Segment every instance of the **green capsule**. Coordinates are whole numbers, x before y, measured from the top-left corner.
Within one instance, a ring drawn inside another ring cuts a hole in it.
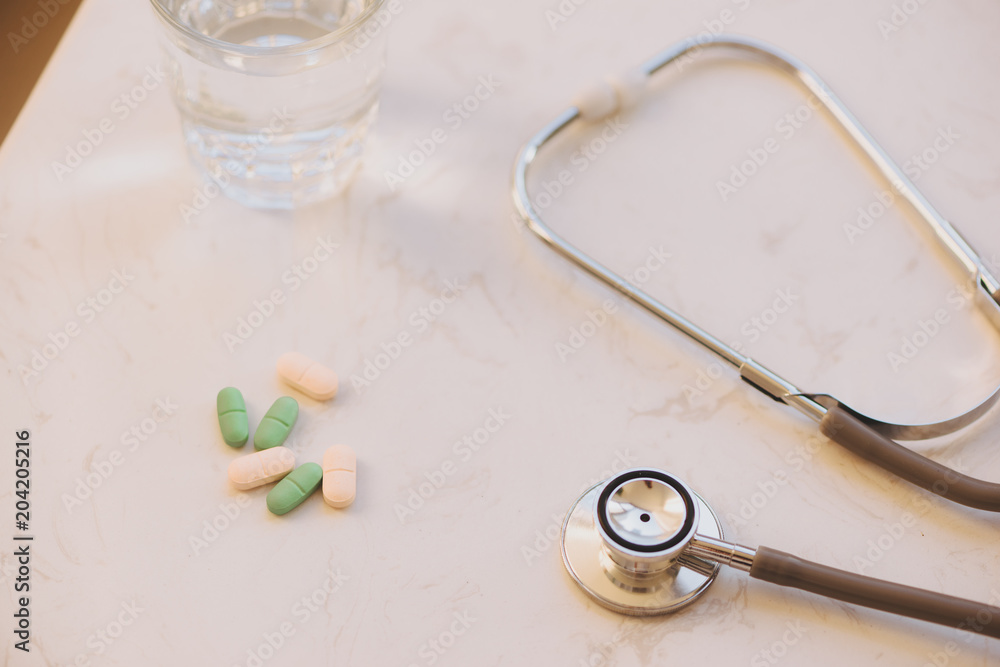
[[[244,400],[240,391],[233,387],[226,387],[219,392],[217,398],[217,410],[220,429],[226,444],[232,447],[241,447],[248,441],[249,435],[248,417]]]
[[[276,400],[269,409],[256,429],[254,436],[254,445],[257,450],[262,450],[281,445],[284,443],[296,421],[299,410],[298,403],[291,397],[283,396]]]
[[[274,515],[282,515],[294,509],[313,493],[320,486],[323,476],[323,469],[318,463],[310,462],[300,466],[287,475],[275,485],[267,495],[266,502],[268,508]]]

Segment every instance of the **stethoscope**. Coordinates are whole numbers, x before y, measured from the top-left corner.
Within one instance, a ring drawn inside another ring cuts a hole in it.
[[[819,423],[820,431],[828,438],[865,459],[914,484],[957,503],[990,511],[1000,511],[1000,485],[973,478],[933,461],[891,440],[923,440],[952,433],[974,422],[999,400],[1000,386],[982,403],[960,416],[940,422],[915,425],[887,423],[859,413],[830,395],[804,392],[791,383],[723,342],[570,244],[546,225],[533,205],[527,192],[526,173],[541,147],[578,120],[596,121],[636,102],[641,96],[651,75],[682,56],[701,49],[727,47],[762,58],[764,62],[795,76],[818,100],[920,216],[942,246],[956,260],[964,273],[974,282],[978,302],[996,326],[1000,327],[1000,283],[985,267],[983,262],[950,223],[943,219],[893,161],[813,71],[798,60],[765,43],[752,38],[723,35],[686,40],[665,50],[630,74],[592,88],[527,142],[516,161],[513,177],[513,197],[516,208],[529,229],[559,253],[701,345],[738,370],[742,379],[774,400],[793,407]]]
[[[767,547],[751,548],[724,541],[720,521],[710,506],[677,477],[657,469],[631,469],[587,490],[570,509],[562,529],[562,556],[569,574],[591,598],[609,609],[629,615],[644,616],[673,612],[696,600],[715,579],[723,564],[749,573],[752,578],[799,589],[857,605],[1000,638],[1000,608],[830,568]]]
[[[747,571],[752,577],[881,610],[1000,637],[999,609],[985,605],[835,570],[763,547],[755,550],[723,541],[721,525],[712,509],[678,479],[657,469],[630,470],[586,491],[572,507],[563,527],[563,561],[574,580],[595,600],[614,610],[635,616],[672,612],[697,598],[714,579],[722,563]],[[636,103],[643,95],[650,76],[685,55],[708,48],[730,48],[755,57],[790,74],[808,89],[922,218],[941,246],[957,261],[965,275],[974,282],[978,301],[994,323],[1000,328],[1000,283],[951,224],[942,218],[895,163],[813,71],[793,57],[761,41],[746,37],[717,35],[686,40],[670,47],[628,75],[595,86],[527,142],[519,154],[513,173],[513,195],[516,208],[529,229],[559,253],[738,369],[743,380],[773,399],[793,407],[818,422],[821,433],[857,455],[918,486],[957,503],[990,511],[1000,511],[1000,485],[973,478],[927,458],[893,441],[927,439],[954,432],[976,421],[1000,399],[1000,386],[985,401],[963,415],[941,422],[913,425],[888,423],[860,414],[832,396],[806,392],[721,341],[567,242],[546,225],[528,196],[526,174],[540,148],[576,121],[598,121]]]

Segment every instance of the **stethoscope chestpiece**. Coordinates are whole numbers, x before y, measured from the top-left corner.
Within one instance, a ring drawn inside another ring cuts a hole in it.
[[[632,615],[654,615],[674,611],[688,604],[705,592],[723,564],[748,573],[752,578],[899,615],[975,632],[1000,639],[1000,608],[994,606],[835,569],[766,547],[751,548],[724,540],[717,516],[706,502],[676,477],[657,469],[630,469],[589,489],[572,505],[562,528],[562,555],[569,574],[589,596],[612,611]],[[974,617],[982,621],[977,625],[968,623]]]
[[[570,575],[590,597],[607,608],[629,615],[654,615],[674,611],[694,601],[715,578],[720,565],[681,555],[696,534],[721,539],[722,530],[714,511],[682,481],[661,470],[643,468],[627,470],[587,490],[570,509],[562,529],[562,552],[565,565]]]

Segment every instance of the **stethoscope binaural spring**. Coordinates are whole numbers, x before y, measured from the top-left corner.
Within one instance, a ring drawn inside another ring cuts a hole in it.
[[[729,48],[750,55],[793,76],[809,90],[923,220],[942,248],[953,257],[965,275],[975,284],[978,303],[994,324],[1000,328],[1000,284],[956,229],[935,210],[902,171],[817,75],[802,62],[763,42],[748,37],[720,35],[683,41],[669,48],[623,78],[594,87],[529,140],[519,154],[513,174],[513,197],[517,210],[529,229],[556,251],[739,370],[742,379],[766,395],[796,409],[819,423],[820,432],[855,454],[916,485],[955,502],[989,511],[1000,512],[1000,485],[967,476],[904,447],[891,439],[918,440],[950,434],[974,422],[1000,400],[1000,386],[990,397],[966,413],[941,422],[913,425],[886,423],[861,414],[830,395],[804,392],[788,381],[723,342],[575,247],[545,224],[529,198],[526,182],[527,171],[541,147],[578,120],[589,121],[602,119],[640,99],[652,75],[674,61],[696,50]]]
[[[696,600],[716,578],[722,564],[748,573],[752,578],[802,590],[865,607],[1000,638],[1000,608],[830,568],[766,547],[753,549],[723,540],[722,528],[712,508],[677,477],[658,469],[630,469],[589,489],[573,504],[562,527],[562,555],[568,573],[592,599],[612,610],[629,615],[646,616],[673,612]]]

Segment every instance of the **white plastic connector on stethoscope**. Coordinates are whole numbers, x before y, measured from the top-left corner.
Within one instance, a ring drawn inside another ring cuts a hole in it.
[[[587,121],[598,121],[616,113],[630,109],[642,101],[645,94],[649,77],[642,69],[631,69],[621,75],[607,78],[584,89],[574,99],[574,105],[577,109],[581,118]]]

